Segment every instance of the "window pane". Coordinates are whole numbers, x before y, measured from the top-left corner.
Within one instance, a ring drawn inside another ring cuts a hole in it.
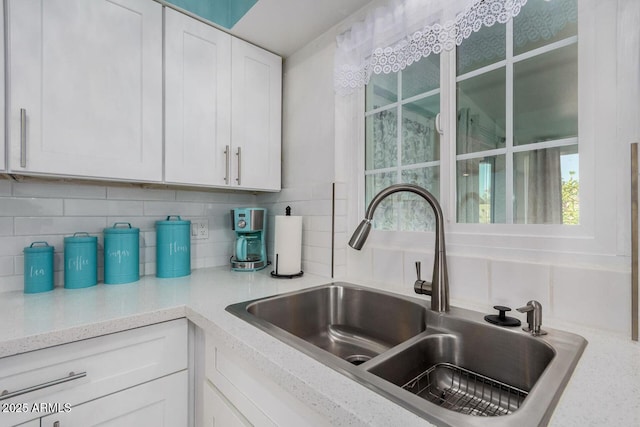
[[[579,187],[578,152],[578,145],[514,153],[514,222],[522,224],[579,224],[579,206],[578,191]]]
[[[577,34],[577,0],[571,0],[529,0],[518,15],[513,19],[514,39],[514,54],[518,54],[552,43]]]
[[[440,86],[440,55],[432,54],[427,57],[421,59],[402,71],[402,98],[404,99],[439,88]]]
[[[365,170],[371,170],[397,166],[397,118],[396,109],[379,112],[367,117],[365,121],[365,136],[366,140],[365,151]]]
[[[397,73],[392,73],[390,74],[373,74],[371,77],[369,82],[366,87],[366,92],[365,96],[366,100],[366,111],[368,111],[376,109],[397,101]]]
[[[473,33],[468,39],[464,40],[460,46],[456,48],[456,57],[457,75],[459,76],[469,72],[497,62],[505,59],[506,55],[506,25],[497,23],[490,27],[484,26],[477,32]]]
[[[514,64],[514,145],[522,145],[531,143],[577,136],[578,132],[578,115],[577,44],[568,46],[548,52]]]
[[[504,67],[457,83],[457,154],[463,154],[505,147],[506,136],[505,129],[505,80],[506,76]]]
[[[397,204],[397,194],[382,201],[376,210],[373,223],[374,229],[385,230],[393,230],[397,229],[399,210],[393,207]],[[374,174],[365,176],[365,206],[368,206],[370,202],[377,193],[392,184],[396,183],[398,175],[394,172],[386,172],[384,173]]]
[[[440,96],[437,95],[425,98],[403,105],[402,114],[403,119],[402,134],[402,165],[408,165],[439,160],[440,156],[440,135],[435,128],[435,119],[440,109]]]
[[[505,155],[501,155],[457,161],[457,222],[462,223],[505,223],[506,219],[505,188]]]
[[[432,209],[424,199],[412,193],[401,193],[399,202],[400,218],[400,230],[405,231],[426,231],[435,229],[435,218]],[[401,179],[403,183],[409,183],[418,185],[426,189],[439,200],[439,190],[440,170],[439,166],[430,167],[406,170],[402,170]]]

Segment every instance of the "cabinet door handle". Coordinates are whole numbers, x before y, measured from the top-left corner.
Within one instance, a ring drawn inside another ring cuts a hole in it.
[[[60,427],[60,423],[59,421],[55,421],[53,424],[53,427]]]
[[[224,182],[229,185],[230,162],[230,149],[229,145],[226,145],[224,153],[225,155],[225,173]]]
[[[26,159],[27,151],[26,128],[26,109],[22,108],[20,111],[20,166],[25,169],[27,161]]]
[[[10,392],[7,390],[3,390],[0,394],[0,401],[8,399],[25,394],[60,384],[79,379],[84,377],[87,375],[86,372],[77,373],[70,372],[68,376],[47,382],[37,385]]]
[[[241,164],[242,166],[241,159],[241,147],[238,147],[236,155],[237,155],[238,159],[238,165],[237,176],[236,180],[239,186],[240,184],[241,186],[241,168],[242,170]]]

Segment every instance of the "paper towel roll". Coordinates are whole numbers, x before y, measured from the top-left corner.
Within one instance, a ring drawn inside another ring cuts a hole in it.
[[[276,266],[274,271],[278,275],[293,275],[301,272],[301,251],[302,229],[302,216],[275,216],[274,250]]]

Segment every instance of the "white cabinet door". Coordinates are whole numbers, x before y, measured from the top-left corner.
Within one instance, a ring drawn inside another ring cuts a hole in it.
[[[5,98],[5,64],[4,45],[5,47],[4,38],[4,8],[0,8],[0,46],[4,49],[0,53],[0,101],[0,126],[0,135],[2,135],[2,143],[0,143],[0,171],[4,171],[6,168],[6,160],[5,156],[6,150],[5,125],[5,107],[6,103],[4,102]]]
[[[73,407],[67,412],[56,413],[42,418],[42,427],[89,427],[93,426],[134,427],[147,426],[162,427],[185,426],[188,422],[188,376],[187,371],[182,371],[114,394]]]
[[[162,5],[148,0],[8,0],[9,114],[9,166],[12,172],[77,176],[146,181],[160,181],[162,177]]]
[[[166,182],[214,186],[226,186],[229,180],[225,150],[230,143],[231,99],[231,36],[199,21],[166,7],[165,18],[165,178]]]
[[[282,61],[280,57],[236,38],[232,42],[232,166],[232,185],[248,189],[281,190],[281,115]]]
[[[237,409],[213,386],[206,380],[203,383],[203,420],[202,427],[215,427],[219,426],[232,427],[245,427],[251,425]]]

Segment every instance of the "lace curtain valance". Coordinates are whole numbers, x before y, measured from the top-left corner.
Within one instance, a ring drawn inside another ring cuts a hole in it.
[[[365,20],[354,24],[351,29],[337,37],[337,48],[335,56],[334,86],[337,93],[345,95],[367,84],[372,74],[390,73],[396,72],[433,53],[437,54],[445,50],[451,50],[459,45],[473,33],[485,26],[492,26],[496,23],[504,23],[518,14],[528,0],[392,0],[387,6],[377,8],[368,14]]]

